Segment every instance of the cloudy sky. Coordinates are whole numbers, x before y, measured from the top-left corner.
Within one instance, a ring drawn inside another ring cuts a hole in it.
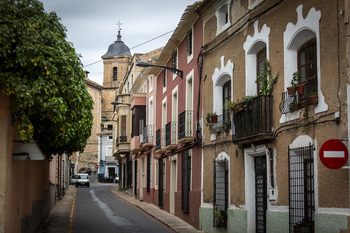
[[[103,63],[101,58],[107,51],[109,45],[113,43],[117,39],[118,29],[118,22],[122,23],[121,28],[122,41],[131,49],[131,53],[145,53],[154,49],[164,46],[172,34],[172,32],[177,26],[187,6],[193,4],[196,0],[151,0],[147,1],[141,0],[46,0],[40,0],[44,5],[45,10],[48,12],[54,11],[61,18],[61,22],[67,29],[68,41],[72,42],[77,53],[81,55],[81,60],[84,66],[84,70],[88,70],[90,79],[102,85],[103,79]],[[153,41],[142,45],[145,41]],[[158,39],[154,39],[160,36]]]

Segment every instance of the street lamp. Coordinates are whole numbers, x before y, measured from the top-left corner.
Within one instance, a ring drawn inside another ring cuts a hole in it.
[[[178,75],[182,80],[183,78],[183,71],[175,68],[165,66],[150,64],[143,61],[138,61],[140,62],[137,62],[136,66],[143,67],[158,67],[166,69],[171,71],[175,74]]]

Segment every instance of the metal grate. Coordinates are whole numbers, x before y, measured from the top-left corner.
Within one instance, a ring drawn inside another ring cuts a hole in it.
[[[192,118],[193,111],[191,110],[186,110],[179,115],[179,118],[178,123],[179,121],[178,128],[178,139],[182,139],[188,137],[192,137],[193,135],[193,116]]]
[[[256,205],[256,232],[258,233],[262,233],[266,232],[266,221],[267,199],[267,183],[266,156],[260,156],[254,158],[255,162],[255,172],[256,198],[255,196],[256,200],[255,199]]]
[[[190,212],[189,211],[189,196],[190,191],[191,171],[191,157],[189,154],[189,150],[184,150],[182,153],[182,211],[186,213]]]
[[[147,154],[147,193],[150,193],[151,179],[151,154],[149,151]]]
[[[213,184],[214,189],[213,191],[214,195],[213,212],[213,227],[216,228],[222,228],[226,229],[227,227],[227,218],[228,196],[228,169],[227,165],[228,163],[226,159],[222,160],[214,160],[214,186]]]
[[[309,146],[292,149],[288,148],[289,162],[289,232],[314,232],[314,214],[315,210],[314,189],[314,174],[313,151],[314,147],[310,144]]]
[[[163,158],[160,158],[159,161],[159,183],[158,181],[159,185],[158,190],[159,194],[158,198],[159,204],[159,206],[163,207],[163,194],[164,190],[163,185],[164,184],[163,181],[163,172],[164,174],[163,167]]]
[[[162,149],[161,148],[161,137],[160,130],[159,128],[156,132],[156,150]]]
[[[138,186],[137,182],[138,164],[138,160],[135,160],[134,163],[135,168],[134,171],[135,175],[134,173],[134,184],[135,182],[134,189],[134,195],[137,195],[137,186],[138,188],[137,184]]]

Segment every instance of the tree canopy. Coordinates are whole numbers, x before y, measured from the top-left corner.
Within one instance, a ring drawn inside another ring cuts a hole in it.
[[[12,98],[11,108],[13,120],[18,120],[17,138],[22,141],[30,141],[33,137],[45,154],[52,154],[71,153],[75,151],[82,151],[86,145],[87,140],[91,134],[93,101],[88,93],[81,62],[72,44],[66,40],[66,28],[59,22],[60,20],[54,12],[46,13],[42,3],[37,0],[0,0],[0,90]]]

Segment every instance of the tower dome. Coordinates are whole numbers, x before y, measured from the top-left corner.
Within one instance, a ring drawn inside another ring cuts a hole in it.
[[[117,56],[126,56],[131,57],[131,53],[129,47],[126,45],[124,43],[121,39],[120,30],[118,32],[117,41],[116,41],[112,44],[109,47],[107,53],[100,57],[103,59],[108,58],[113,58]]]

